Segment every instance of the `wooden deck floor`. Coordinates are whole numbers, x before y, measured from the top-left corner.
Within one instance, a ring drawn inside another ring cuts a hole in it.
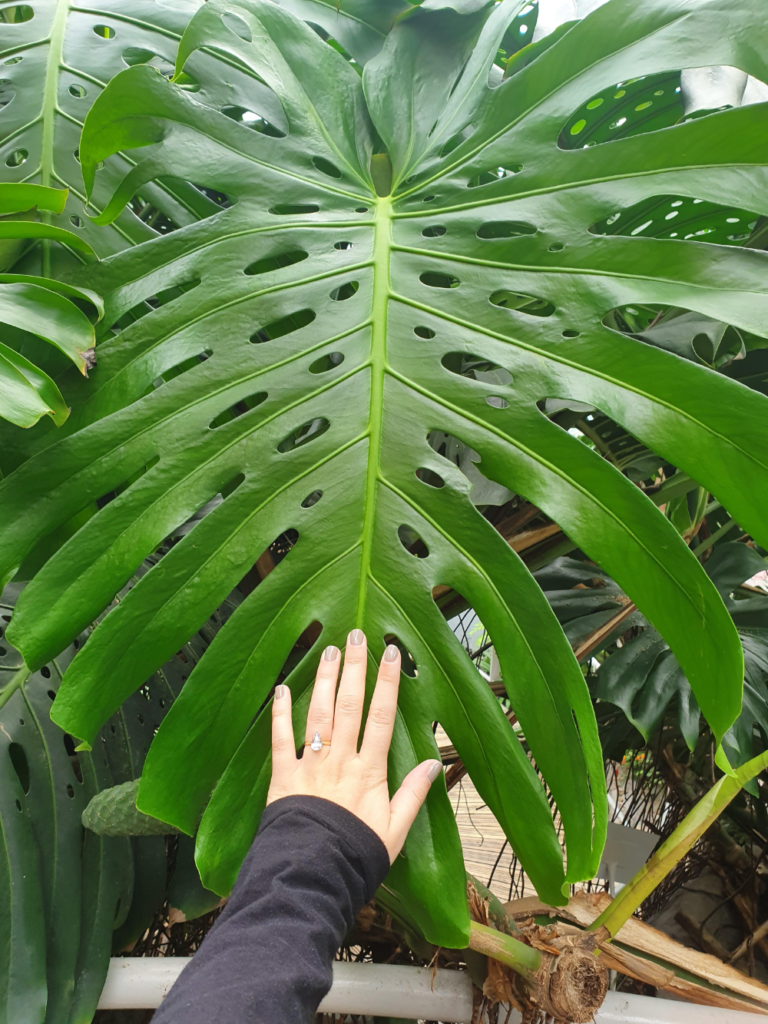
[[[463,848],[466,870],[487,886],[491,877],[490,889],[504,902],[510,899],[511,869],[514,863],[514,856],[501,828],[491,811],[486,807],[470,779],[466,775],[449,793]],[[512,897],[534,894],[534,890],[526,878],[521,879],[526,891],[520,892],[520,873],[518,868],[515,880],[517,888]]]

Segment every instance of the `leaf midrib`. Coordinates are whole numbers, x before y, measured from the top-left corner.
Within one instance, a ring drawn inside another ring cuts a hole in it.
[[[362,558],[357,601],[357,625],[364,629],[368,584],[374,535],[377,488],[381,458],[382,429],[384,410],[384,386],[387,367],[387,329],[389,301],[391,296],[390,263],[392,247],[392,210],[390,197],[378,197],[376,201],[372,266],[373,282],[371,313],[371,339],[370,362],[371,368],[369,422],[369,447],[366,475],[364,515],[362,534]]]

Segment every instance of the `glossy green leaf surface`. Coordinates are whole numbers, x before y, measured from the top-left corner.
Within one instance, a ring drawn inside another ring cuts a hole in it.
[[[768,595],[743,589],[741,585],[757,573],[765,570],[766,562],[756,551],[743,544],[729,542],[716,547],[706,564],[708,574],[721,594],[738,630],[744,651],[745,673],[742,711],[733,726],[724,737],[723,746],[732,764],[740,766],[759,752],[754,743],[754,728],[758,726],[764,736],[768,736]],[[699,707],[679,663],[657,630],[649,627],[638,636],[628,641],[601,666],[596,676],[595,697],[618,705],[647,741],[670,705],[675,706],[679,730],[692,751],[699,734]]]
[[[0,47],[0,63],[6,99],[0,125],[0,179],[67,190],[66,205],[44,217],[49,226],[69,233],[41,235],[59,241],[66,249],[79,249],[90,242],[102,256],[153,237],[157,232],[129,209],[105,232],[94,232],[84,210],[85,196],[79,159],[79,135],[87,112],[110,78],[138,59],[170,70],[180,34],[198,5],[194,0],[188,3],[163,5],[146,0],[131,0],[117,11],[108,1],[79,8],[68,0],[34,0],[28,5],[34,15],[27,20],[3,25]],[[180,182],[175,185],[149,185],[145,196],[177,223],[186,224],[216,207],[192,187]],[[117,181],[131,162],[121,155],[100,173]],[[52,255],[45,251],[42,271],[49,274]]]
[[[0,907],[0,1024],[90,1024],[104,983],[111,951],[118,952],[140,937],[167,895],[165,841],[156,835],[130,839],[83,830],[81,819],[93,797],[114,791],[115,783],[136,787],[154,732],[213,636],[233,610],[236,594],[229,598],[190,642],[177,651],[105,725],[94,753],[75,752],[75,741],[50,720],[50,710],[63,673],[87,637],[80,635],[64,652],[32,674],[26,672],[19,652],[10,646],[5,636],[21,590],[13,583],[0,594],[0,756],[0,881],[3,897]],[[187,850],[178,888],[189,895],[190,918],[199,907],[210,907],[212,898],[195,879]],[[136,582],[134,578],[118,597],[119,602]]]
[[[732,380],[602,325],[609,311],[636,302],[691,309],[761,335],[768,311],[764,253],[695,242],[595,234],[589,229],[616,210],[659,195],[684,194],[761,212],[768,115],[762,106],[733,110],[661,131],[574,150],[558,144],[571,113],[626,74],[651,75],[697,63],[731,63],[766,78],[754,4],[742,4],[725,39],[719,2],[614,0],[566,32],[501,86],[488,87],[492,62],[521,3],[428,4],[398,21],[362,74],[284,7],[255,0],[209,0],[192,20],[180,43],[177,76],[205,46],[263,81],[247,106],[280,132],[255,131],[200,102],[196,94],[142,65],[114,78],[88,116],[81,147],[85,179],[108,223],[146,182],[168,177],[197,181],[237,203],[214,216],[88,269],[88,283],[107,298],[110,325],[143,300],[175,287],[175,298],[100,341],[98,371],[86,391],[79,382],[66,436],[24,463],[0,487],[0,568],[10,574],[33,545],[89,502],[133,480],[48,561],[24,593],[12,634],[33,666],[96,616],[147,553],[218,493],[226,496],[103,621],[69,671],[53,713],[57,721],[88,743],[123,700],[191,635],[275,538],[292,529],[299,536],[289,553],[238,609],[191,677],[151,747],[138,798],[140,808],[193,834],[205,884],[227,893],[257,827],[269,779],[269,693],[297,637],[315,620],[324,628],[314,648],[288,675],[300,735],[318,650],[358,625],[368,633],[373,658],[394,634],[412,655],[418,675],[404,680],[390,762],[392,787],[419,760],[436,755],[431,723],[441,722],[543,898],[558,903],[564,882],[593,876],[602,847],[606,814],[602,761],[589,695],[565,635],[527,568],[472,504],[468,479],[429,445],[428,434],[442,430],[478,452],[482,475],[533,501],[618,582],[674,650],[718,739],[740,713],[743,664],[738,636],[719,594],[671,524],[625,476],[541,413],[543,399],[573,400],[597,408],[665,459],[693,473],[756,538],[765,533],[767,401]],[[444,788],[436,784],[386,885],[406,897],[425,934],[443,945],[462,945],[468,927],[459,841]],[[474,607],[494,641],[512,705],[562,816],[567,844],[567,875],[542,786],[494,696],[464,654],[430,596],[441,583],[450,585]],[[111,193],[95,168],[120,150],[131,151],[137,163]],[[494,364],[511,378],[501,387],[455,370],[476,358]],[[391,195],[383,163],[379,138],[392,156]]]

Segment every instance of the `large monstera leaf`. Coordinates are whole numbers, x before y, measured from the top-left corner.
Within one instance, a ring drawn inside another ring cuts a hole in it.
[[[205,884],[226,893],[256,830],[269,779],[269,695],[294,642],[315,621],[323,626],[314,649],[288,674],[300,736],[318,649],[359,626],[367,632],[373,659],[392,635],[411,653],[418,674],[404,679],[390,760],[392,786],[419,760],[436,755],[432,723],[442,723],[544,900],[560,901],[563,883],[594,875],[603,843],[606,814],[602,762],[588,691],[571,649],[539,587],[515,554],[472,504],[468,479],[427,442],[439,430],[476,451],[483,475],[536,503],[625,590],[673,648],[718,741],[740,712],[743,663],[738,637],[719,594],[671,524],[627,477],[542,414],[544,399],[571,400],[596,408],[707,487],[754,536],[761,536],[768,477],[762,452],[768,417],[766,399],[719,374],[603,326],[604,315],[630,303],[677,305],[764,335],[768,302],[765,254],[690,241],[599,235],[589,229],[615,211],[656,195],[684,194],[764,212],[768,114],[762,105],[729,111],[644,136],[569,151],[557,143],[572,112],[620,79],[704,63],[733,64],[766,78],[757,1],[732,6],[725,39],[722,0],[614,0],[569,30],[503,84],[488,73],[506,29],[523,4],[431,1],[401,17],[362,73],[286,9],[260,0],[208,0],[192,20],[178,48],[177,76],[204,46],[249,69],[280,99],[284,135],[259,133],[199,103],[194,94],[148,67],[132,67],[112,81],[89,114],[80,150],[89,189],[99,161],[125,149],[138,161],[110,198],[100,184],[93,195],[107,223],[146,182],[169,176],[195,181],[231,197],[235,205],[202,222],[104,261],[88,278],[108,299],[110,324],[150,297],[178,288],[177,297],[101,341],[97,374],[64,428],[68,435],[24,463],[0,487],[0,562],[6,574],[49,532],[94,499],[117,493],[41,570],[21,597],[12,636],[33,668],[99,613],[146,553],[217,494],[224,497],[98,627],[67,673],[54,708],[54,719],[87,743],[126,696],[193,632],[276,537],[293,530],[294,547],[239,608],[197,667],[152,744],[139,795],[140,809],[193,833]],[[436,783],[387,882],[435,942],[456,947],[466,941],[468,926],[460,846],[444,787]],[[511,702],[565,824],[567,874],[543,789],[500,707],[451,634],[430,594],[447,583],[473,606],[493,638]],[[494,384],[475,378],[477,362],[499,368]]]

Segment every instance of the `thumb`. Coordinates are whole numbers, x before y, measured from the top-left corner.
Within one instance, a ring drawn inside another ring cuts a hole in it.
[[[390,825],[386,845],[392,862],[400,851],[405,841],[407,834],[428,794],[432,783],[442,774],[442,762],[435,760],[428,760],[415,767],[405,778],[390,802]]]

